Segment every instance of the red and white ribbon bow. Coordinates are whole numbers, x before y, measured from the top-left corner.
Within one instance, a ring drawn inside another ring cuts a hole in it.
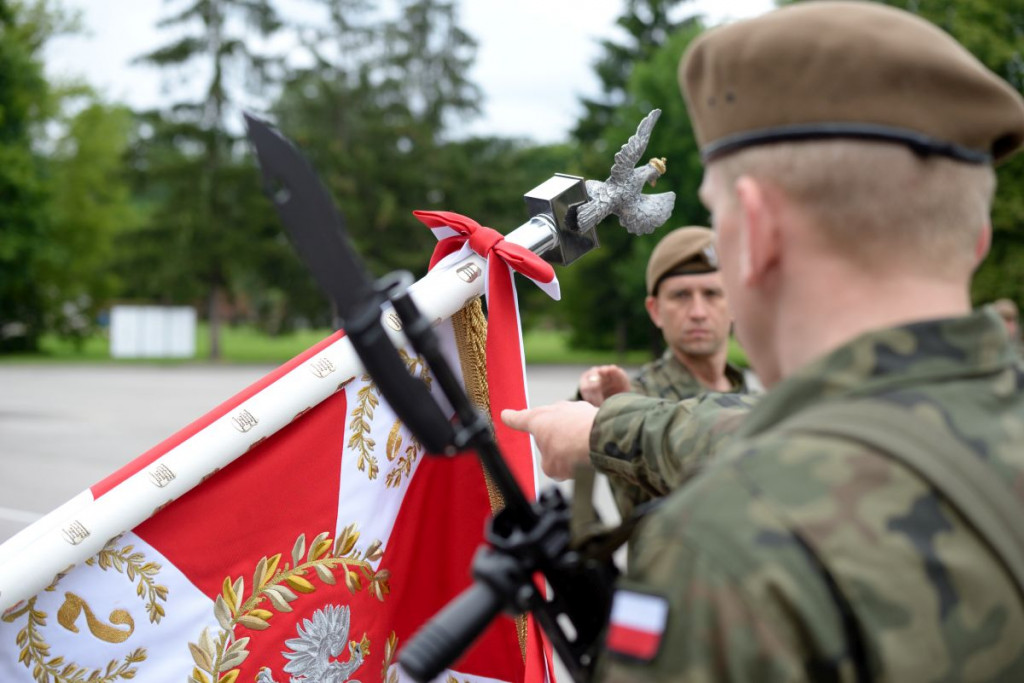
[[[528,407],[521,328],[516,293],[513,281],[513,271],[528,277],[556,301],[560,298],[559,285],[552,266],[530,250],[508,241],[494,229],[482,226],[471,218],[448,211],[413,211],[414,215],[432,230],[439,241],[430,262],[431,269],[444,258],[454,254],[459,261],[469,250],[486,259],[485,278],[485,291],[488,313],[486,348],[487,354],[487,377],[490,390],[490,406],[497,442],[506,455],[517,481],[530,493],[536,495],[536,484],[532,464],[533,459],[529,434],[510,429],[501,422],[500,412],[507,408],[519,410]]]

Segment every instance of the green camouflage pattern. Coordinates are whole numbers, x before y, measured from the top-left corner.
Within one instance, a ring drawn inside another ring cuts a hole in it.
[[[641,527],[629,571],[619,586],[664,595],[670,606],[661,648],[650,662],[631,661],[609,653],[599,664],[600,681],[854,681],[857,661],[862,661],[871,681],[957,682],[1024,681],[1024,604],[1011,579],[976,532],[933,488],[896,460],[842,438],[772,430],[778,422],[829,400],[857,400],[906,408],[946,438],[956,440],[994,470],[1024,505],[1024,365],[1010,346],[1003,324],[987,309],[962,318],[923,322],[864,335],[782,381],[743,418],[732,441],[685,486],[671,495]]]
[[[597,470],[607,475],[612,493],[622,518],[626,519],[638,505],[666,494],[686,478],[685,473],[691,472],[691,458],[675,459],[674,454],[695,453],[689,449],[658,449],[661,458],[646,460],[641,455],[647,451],[630,438],[640,431],[631,431],[646,410],[657,411],[659,416],[668,417],[674,404],[664,404],[665,401],[686,401],[708,393],[706,389],[668,348],[660,358],[644,365],[631,381],[631,394],[621,394],[606,399],[599,414],[600,422],[611,420],[611,431],[597,430],[598,439],[591,439],[591,461]],[[724,374],[731,384],[731,392],[745,394],[749,391],[743,370],[727,363]],[[692,409],[700,415],[712,415],[718,420],[718,412],[698,404],[694,408],[684,407],[683,412]],[[721,406],[730,406],[734,400],[733,394],[714,394],[726,397],[720,400]],[[716,434],[729,432],[724,426]]]
[[[679,402],[627,394],[612,396],[599,409],[591,433],[590,458],[596,469],[606,474],[621,515],[626,519],[638,505],[666,495],[680,486],[703,466],[709,457],[723,448],[756,401],[756,396],[734,393],[708,392]]]
[[[677,401],[691,398],[707,390],[672,352],[667,348],[661,357],[642,366],[631,382],[631,391],[645,396]],[[743,371],[735,366],[727,363],[724,374],[731,384],[731,392],[747,393],[747,387]]]

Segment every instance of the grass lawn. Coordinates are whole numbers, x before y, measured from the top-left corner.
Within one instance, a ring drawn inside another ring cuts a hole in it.
[[[224,327],[221,334],[222,363],[278,364],[285,362],[331,334],[329,329],[295,331],[289,334],[272,337],[249,327]],[[207,325],[200,323],[197,338],[197,355],[195,359],[136,359],[132,360],[112,359],[109,354],[109,343],[105,336],[90,337],[79,350],[71,343],[51,336],[43,337],[41,354],[0,355],[0,362],[158,363],[173,364],[204,362],[209,356],[209,335]],[[651,359],[647,351],[630,351],[620,357],[612,351],[571,348],[568,343],[568,334],[562,331],[537,329],[524,332],[526,361],[531,364],[576,364],[585,365],[615,363],[628,366],[638,366]],[[730,361],[746,366],[746,358],[734,341],[730,347]]]

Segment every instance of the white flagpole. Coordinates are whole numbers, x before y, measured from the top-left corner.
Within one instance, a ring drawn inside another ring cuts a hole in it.
[[[110,539],[139,525],[166,504],[182,496],[210,475],[246,453],[253,445],[289,424],[297,415],[325,400],[364,369],[347,337],[343,337],[234,408],[95,500],[88,489],[0,545],[0,614],[45,589],[59,573],[97,554]],[[483,294],[485,260],[471,253],[448,265],[440,264],[409,288],[414,301],[427,318],[438,322],[449,318],[467,303]],[[382,315],[383,325],[396,344],[405,344],[400,322],[389,308]],[[507,237],[528,248],[537,246],[539,233],[521,228]]]

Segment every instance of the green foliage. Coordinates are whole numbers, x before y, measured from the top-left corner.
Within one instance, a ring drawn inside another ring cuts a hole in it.
[[[88,97],[82,109],[65,122],[66,133],[57,140],[51,160],[53,185],[50,207],[52,218],[51,246],[61,267],[51,274],[49,281],[60,293],[61,307],[48,329],[79,343],[94,330],[97,317],[117,291],[118,282],[110,266],[114,257],[114,245],[117,234],[138,222],[139,214],[131,202],[130,187],[124,175],[123,159],[133,122],[131,112],[125,108],[109,106]]]
[[[661,347],[661,336],[651,324],[643,305],[646,263],[657,241],[670,230],[685,225],[707,225],[707,214],[697,197],[702,171],[692,130],[676,80],[676,67],[685,48],[700,32],[699,24],[692,22],[673,35],[664,46],[654,51],[648,60],[635,65],[627,83],[627,102],[615,110],[603,137],[607,149],[617,149],[634,132],[639,121],[654,107],[663,111],[647,149],[647,157],[667,157],[667,172],[649,192],[673,191],[677,194],[674,212],[666,225],[647,236],[632,236],[610,218],[598,228],[602,247],[579,261],[565,279],[567,313],[573,332],[573,343],[587,347],[623,350],[629,348],[648,348],[655,351]],[[609,152],[604,175],[613,157]]]
[[[604,53],[594,66],[602,86],[602,96],[597,98],[580,98],[586,112],[573,129],[573,138],[585,144],[598,144],[598,151],[604,151],[600,143],[607,128],[613,120],[616,109],[626,101],[626,87],[634,66],[647,61],[651,56],[673,33],[691,23],[693,19],[677,21],[671,17],[673,11],[685,0],[626,0],[623,14],[616,20],[616,24],[628,35],[628,42],[622,43],[607,39],[601,41]]]
[[[1017,0],[899,0],[887,3],[916,13],[938,25],[959,41],[988,67],[1007,81],[1019,92],[1024,92],[1024,2]],[[1019,302],[1024,301],[1024,280],[1020,277],[1024,269],[1024,194],[1020,191],[1024,184],[1024,160],[1019,155],[996,169],[999,187],[992,212],[993,240],[990,256],[981,267],[973,284],[973,298],[979,304],[1003,297],[1009,297]]]
[[[509,164],[518,146],[508,141],[484,140],[444,143],[448,126],[457,118],[475,114],[480,91],[464,76],[475,55],[475,42],[459,28],[455,3],[432,0],[404,0],[396,18],[379,23],[359,23],[362,3],[338,3],[346,12],[334,13],[328,34],[333,43],[319,43],[313,50],[315,66],[291,74],[274,109],[280,125],[310,156],[346,218],[354,242],[375,273],[401,268],[422,274],[436,240],[411,214],[412,209],[447,209],[469,214],[485,222],[505,217],[490,212],[496,204],[486,179],[497,180],[503,189],[516,180],[499,174],[516,170]]]
[[[280,60],[249,50],[247,39],[253,34],[266,38],[282,26],[270,0],[181,0],[174,13],[162,20],[160,26],[193,29],[138,59],[160,67],[209,74],[199,101],[179,100],[159,113],[149,113],[134,149],[137,190],[145,197],[148,221],[124,241],[126,267],[134,275],[131,295],[158,296],[161,301],[192,301],[205,297],[210,328],[210,356],[217,359],[220,353],[220,322],[240,273],[251,275],[253,261],[262,255],[263,238],[276,234],[264,205],[251,201],[258,184],[256,173],[242,155],[243,147],[228,122],[236,96],[231,85],[243,85],[255,92],[271,85]],[[241,75],[239,82],[229,81],[232,74]],[[248,30],[236,33],[239,22]]]
[[[47,211],[50,187],[46,162],[34,151],[33,146],[53,106],[50,89],[43,75],[41,48],[57,29],[59,18],[44,2],[28,3],[3,0],[0,4],[0,351],[35,350],[47,320],[60,306],[60,294],[49,279],[63,266],[52,236],[53,226]]]

